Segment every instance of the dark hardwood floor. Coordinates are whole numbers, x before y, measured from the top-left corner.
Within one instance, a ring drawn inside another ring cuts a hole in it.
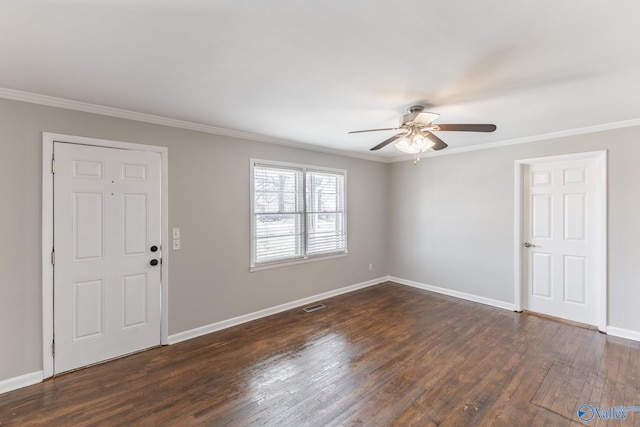
[[[581,404],[602,408],[640,405],[640,348],[637,342],[610,337],[593,330],[528,314],[520,314],[435,294],[392,283],[386,283],[323,301],[327,308],[310,313],[296,309],[171,346],[154,349],[51,379],[42,383],[0,395],[0,423],[2,427],[17,425],[78,426],[90,425],[183,426],[198,425],[219,426],[488,426],[582,426],[576,411]],[[594,418],[583,425],[619,425],[622,421]],[[623,426],[640,425],[640,412],[630,412]]]

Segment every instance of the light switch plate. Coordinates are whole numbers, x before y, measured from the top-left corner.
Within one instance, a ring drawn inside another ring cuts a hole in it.
[[[181,243],[180,239],[173,239],[173,250],[180,250],[181,248]]]
[[[173,228],[172,233],[172,238],[175,239],[180,239],[181,235],[180,234],[180,228]]]

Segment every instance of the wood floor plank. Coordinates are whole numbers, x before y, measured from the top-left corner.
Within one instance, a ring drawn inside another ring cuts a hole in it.
[[[635,342],[608,336],[591,329],[526,313],[515,313],[388,282],[322,301],[326,308],[310,313],[295,309],[170,346],[150,350],[47,380],[42,383],[0,395],[0,426],[310,426],[517,426],[608,425],[604,419],[582,424],[576,415],[579,404],[589,404],[600,407],[640,405],[640,346]],[[630,413],[624,425],[640,425],[640,413]]]

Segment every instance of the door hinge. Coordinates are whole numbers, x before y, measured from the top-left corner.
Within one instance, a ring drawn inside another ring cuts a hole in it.
[[[55,341],[52,341],[51,352],[52,352],[52,356],[55,356]]]
[[[54,265],[55,265],[55,250],[52,250],[51,255],[51,264]]]
[[[52,159],[51,164],[51,173],[54,174],[55,174],[55,159]]]

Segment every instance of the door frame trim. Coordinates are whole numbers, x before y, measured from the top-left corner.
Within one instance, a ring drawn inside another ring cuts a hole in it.
[[[594,159],[596,164],[598,179],[596,183],[598,195],[596,202],[597,217],[596,222],[597,233],[596,240],[596,264],[595,271],[599,297],[599,303],[597,307],[597,327],[602,332],[606,332],[608,317],[607,312],[608,308],[607,293],[608,286],[607,279],[607,248],[608,244],[607,231],[607,175],[607,150],[594,151],[516,160],[514,164],[514,223],[515,227],[514,232],[514,304],[517,311],[522,311],[524,307],[525,279],[523,269],[524,264],[523,259],[524,253],[523,249],[524,235],[524,204],[523,173],[526,166],[538,163],[585,159]]]
[[[154,152],[159,153],[161,158],[161,248],[168,248],[162,252],[161,275],[161,327],[160,342],[162,346],[168,344],[168,298],[169,268],[168,211],[168,148],[164,147],[85,137],[43,132],[42,137],[43,146],[42,165],[42,327],[43,378],[53,377],[54,371],[54,357],[52,353],[52,345],[54,337],[54,310],[53,287],[54,273],[51,259],[52,255],[54,222],[53,211],[53,175],[51,171],[51,160],[53,156],[54,142],[74,143],[101,147]]]

